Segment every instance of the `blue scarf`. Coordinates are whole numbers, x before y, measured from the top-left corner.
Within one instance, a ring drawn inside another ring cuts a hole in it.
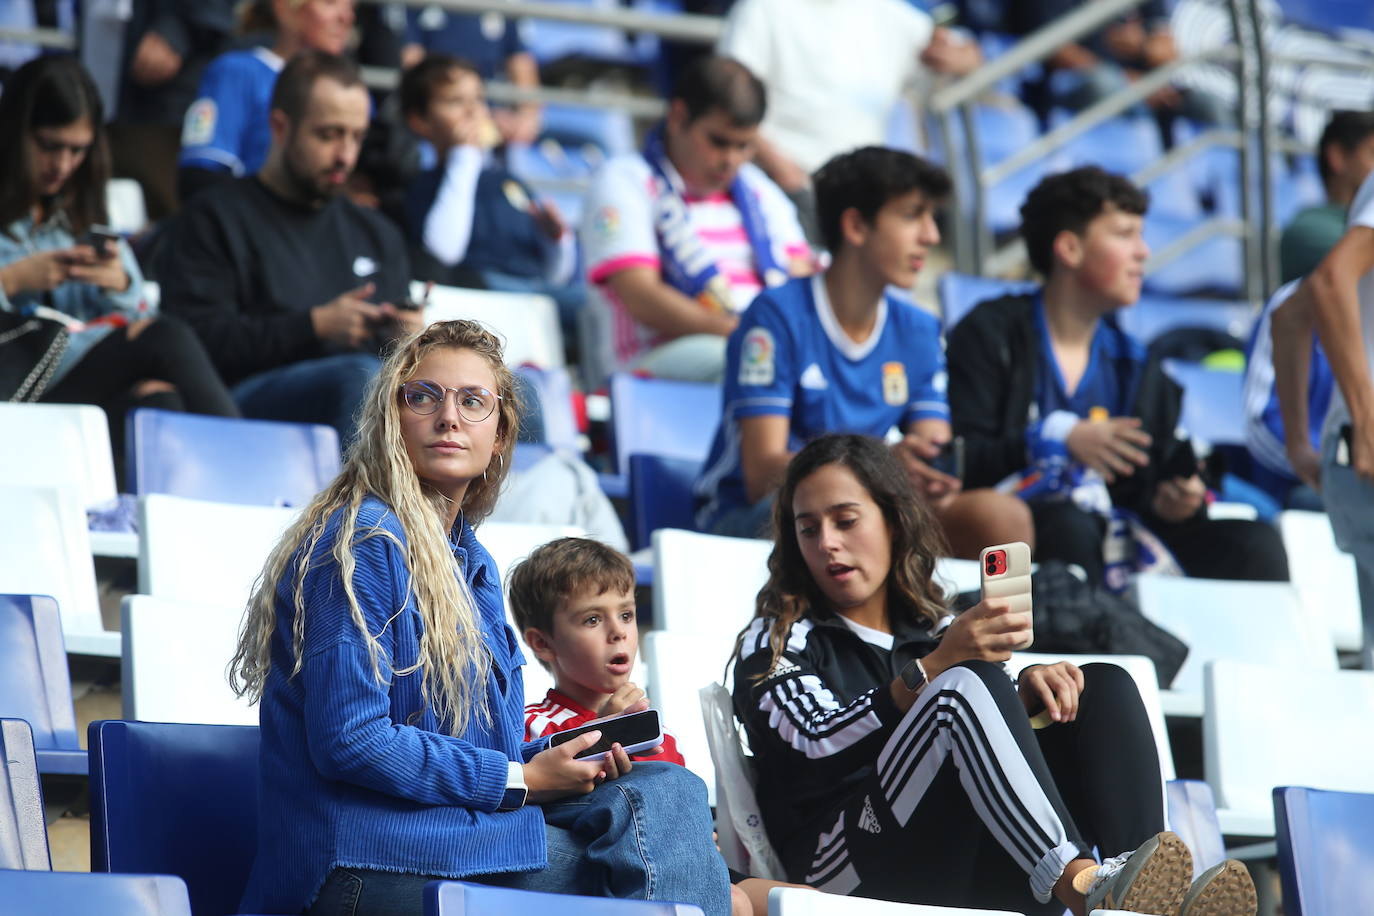
[[[649,132],[642,154],[657,177],[653,214],[654,224],[662,260],[664,280],[679,291],[711,308],[729,313],[739,311],[732,306],[728,283],[690,225],[681,179],[669,167],[663,138],[664,128],[661,123]],[[737,173],[728,192],[741,215],[743,227],[752,249],[757,270],[765,286],[775,286],[787,280],[788,274],[775,259],[765,220],[757,199]]]

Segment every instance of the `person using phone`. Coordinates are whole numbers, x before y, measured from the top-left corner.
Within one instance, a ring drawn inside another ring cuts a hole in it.
[[[546,740],[524,741],[522,655],[505,616],[497,568],[473,530],[490,512],[509,467],[519,424],[518,396],[498,338],[474,321],[437,322],[394,348],[369,388],[361,411],[359,436],[338,477],[309,504],[271,552],[245,617],[230,675],[235,690],[260,702],[262,733],[257,852],[241,905],[243,912],[362,916],[422,914],[424,885],[439,876],[541,891],[689,902],[716,916],[729,912],[726,872],[711,839],[712,822],[703,782],[683,767],[633,765],[621,747],[585,761],[576,758],[600,737],[593,732],[551,749]]]
[[[101,98],[90,76],[73,56],[56,55],[36,58],[13,73],[0,100],[0,310],[56,317],[70,328],[69,343],[40,398],[49,402],[97,404],[107,412],[116,461],[122,463],[126,410],[142,405],[227,416],[239,413],[197,339],[182,322],[144,308],[142,275],[128,244],[99,225],[106,222],[105,187],[110,171]],[[97,243],[105,239],[103,254]]]
[[[755,616],[736,642],[733,700],[756,762],[758,798],[768,832],[790,878],[829,891],[912,903],[1082,915],[1097,908],[1173,914],[1242,916],[1256,912],[1255,891],[1243,866],[1233,861],[1208,870],[1193,884],[1190,854],[1178,837],[1164,832],[1162,784],[1153,734],[1134,682],[1119,666],[1057,664],[1027,668],[1014,686],[1000,666],[1027,635],[1029,615],[1013,613],[1006,599],[988,598],[951,620],[933,568],[943,549],[939,529],[890,450],[873,438],[840,434],[811,441],[790,462],[775,504],[775,543]],[[1033,731],[1028,717],[1048,709],[1053,725]],[[1089,852],[1095,845],[1106,860],[1100,868]]]
[[[1108,532],[1132,523],[1136,538],[1168,548],[1185,574],[1212,578],[1288,580],[1288,563],[1281,539],[1273,526],[1246,520],[1209,520],[1206,488],[1195,462],[1176,468],[1182,390],[1117,322],[1114,313],[1139,299],[1149,249],[1141,235],[1149,197],[1126,178],[1092,166],[1045,177],[1028,195],[1022,207],[1022,233],[1032,265],[1045,279],[1036,292],[1006,296],[977,305],[948,333],[949,396],[954,432],[965,439],[967,486],[995,486],[1015,476],[1035,518],[1037,560],[1056,559],[1082,567],[1093,583],[1124,587],[1125,569],[1109,578],[1105,557]]]

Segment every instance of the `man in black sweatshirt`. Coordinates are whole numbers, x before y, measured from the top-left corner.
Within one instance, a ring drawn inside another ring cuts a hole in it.
[[[160,266],[163,309],[186,319],[197,331],[245,416],[334,425],[344,443],[351,439],[353,415],[367,385],[379,366],[378,352],[389,340],[421,328],[421,313],[396,307],[405,300],[409,273],[402,236],[382,215],[354,204],[342,193],[369,123],[370,99],[353,64],[323,52],[305,52],[287,64],[274,87],[271,109],[272,146],[260,173],[208,189],[191,202],[178,220]]]

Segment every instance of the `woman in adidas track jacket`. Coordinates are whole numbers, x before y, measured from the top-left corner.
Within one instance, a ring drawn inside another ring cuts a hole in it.
[[[999,663],[1029,638],[1029,621],[993,598],[961,614],[936,637],[948,617],[941,588],[932,578],[941,547],[938,530],[886,446],[862,436],[829,436],[813,441],[792,460],[775,506],[776,542],[755,618],[739,639],[733,697],[757,763],[758,796],[770,837],[792,879],[832,892],[918,903],[1007,909],[1025,913],[1083,912],[1084,895],[1073,889],[1073,876],[1093,865],[1093,846],[1106,857],[1134,849],[1163,829],[1163,795],[1157,751],[1143,706],[1131,678],[1118,666],[1058,664],[1027,669],[1014,685]],[[1045,711],[1048,727],[1033,729],[1029,716]]]

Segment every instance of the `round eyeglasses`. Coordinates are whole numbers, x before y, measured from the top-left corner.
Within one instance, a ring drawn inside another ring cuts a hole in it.
[[[402,384],[400,388],[403,399],[409,409],[418,415],[431,415],[438,411],[450,391],[455,393],[459,415],[467,422],[477,423],[489,418],[501,397],[482,387],[450,388],[429,380],[412,380]]]

